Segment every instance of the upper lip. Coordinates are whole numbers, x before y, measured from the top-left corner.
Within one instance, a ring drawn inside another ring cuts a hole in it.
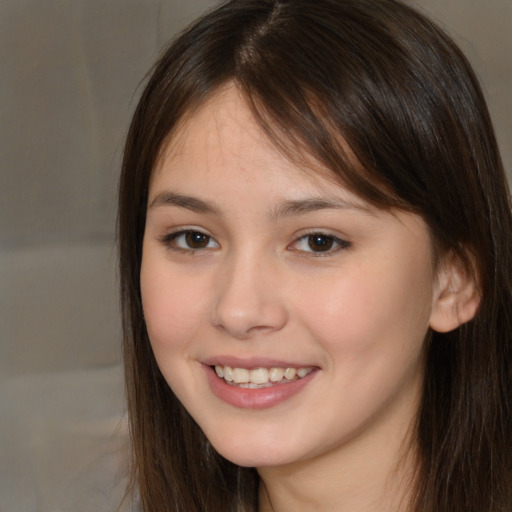
[[[270,368],[274,367],[281,368],[309,368],[317,366],[307,363],[303,363],[292,361],[286,361],[281,359],[277,359],[265,357],[259,357],[243,358],[225,355],[219,355],[206,358],[201,361],[204,364],[210,366],[229,366],[235,368],[255,369],[260,368]]]

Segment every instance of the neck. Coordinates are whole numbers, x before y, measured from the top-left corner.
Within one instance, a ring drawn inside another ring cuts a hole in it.
[[[371,435],[349,441],[346,445],[325,455],[280,467],[266,467],[258,470],[261,479],[259,512],[284,512],[297,509],[303,512],[330,512],[334,510],[342,512],[403,512],[410,510],[411,494],[415,471],[417,464],[409,425],[397,430],[389,430],[386,435],[372,439]]]

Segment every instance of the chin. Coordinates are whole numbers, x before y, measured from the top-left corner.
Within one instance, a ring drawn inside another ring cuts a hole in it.
[[[297,453],[296,449],[289,449],[284,445],[283,440],[275,439],[264,440],[252,439],[245,437],[241,439],[236,439],[232,436],[228,439],[221,439],[209,438],[210,442],[217,452],[232,463],[244,467],[257,467],[255,468],[284,466],[297,461],[305,456],[303,453]]]
[[[260,450],[256,453],[231,450],[217,450],[224,458],[237,465],[243,467],[252,467],[256,468],[271,467],[277,467],[285,465],[291,462],[285,458],[268,454],[262,454]]]

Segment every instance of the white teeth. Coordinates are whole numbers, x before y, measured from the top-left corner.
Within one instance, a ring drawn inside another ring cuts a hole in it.
[[[269,377],[270,381],[274,382],[278,382],[282,380],[284,376],[284,369],[282,368],[271,368],[269,372]]]
[[[254,384],[263,384],[268,382],[269,378],[269,372],[267,369],[263,368],[259,368],[250,371],[250,382]]]
[[[312,370],[311,368],[299,368],[297,371],[297,376],[300,378],[304,377],[309,374]]]
[[[245,383],[249,382],[249,377],[250,375],[249,370],[241,368],[234,368],[233,371],[233,381],[238,384],[239,383]]]
[[[291,367],[284,368],[282,367],[260,368],[250,370],[243,368],[234,368],[227,366],[223,366],[215,365],[215,371],[218,377],[222,378],[226,381],[243,387],[252,389],[262,387],[267,387],[276,383],[284,383],[303,378],[313,371],[312,367],[295,368]]]
[[[287,368],[284,373],[284,377],[289,380],[291,380],[296,376],[297,372],[295,368]]]
[[[232,382],[233,380],[233,370],[231,367],[227,366],[225,366],[222,371],[223,371],[224,376],[223,377],[225,381]]]

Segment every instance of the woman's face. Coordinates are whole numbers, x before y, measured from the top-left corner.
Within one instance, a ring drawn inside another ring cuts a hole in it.
[[[224,456],[237,464],[258,467],[277,466],[345,452],[363,440],[368,448],[383,446],[398,432],[405,432],[415,417],[422,383],[423,347],[437,290],[428,231],[421,217],[401,212],[388,213],[375,209],[343,187],[297,167],[281,155],[263,135],[235,88],[217,93],[186,122],[158,162],[151,178],[141,273],[141,286],[145,320],[155,357],[166,381],[216,448]]]

